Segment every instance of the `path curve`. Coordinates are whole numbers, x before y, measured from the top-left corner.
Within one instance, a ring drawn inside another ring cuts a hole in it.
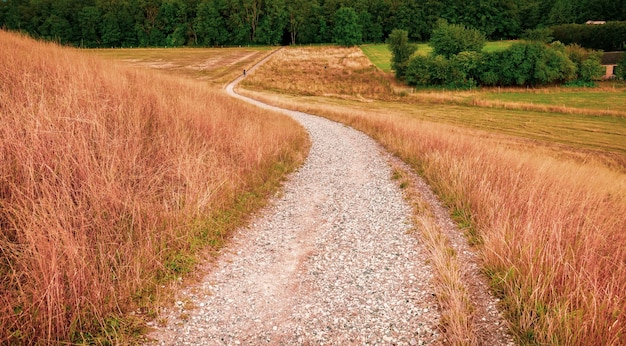
[[[174,310],[169,312],[168,325],[159,328],[149,336],[166,345],[179,344],[228,345],[246,344],[305,345],[387,344],[422,345],[438,341],[439,313],[431,284],[432,270],[423,260],[428,257],[414,235],[409,234],[411,209],[404,200],[401,191],[391,179],[391,171],[379,145],[364,134],[340,124],[319,117],[269,106],[233,93],[233,88],[244,76],[227,86],[228,94],[256,105],[285,113],[294,118],[306,128],[311,138],[312,145],[306,163],[285,183],[283,195],[277,199],[247,228],[236,231],[231,242],[222,252],[215,267],[199,285],[187,288],[181,294]]]
[[[426,262],[428,254],[412,231],[411,210],[396,183],[392,182],[387,155],[375,141],[363,134],[344,125],[316,116],[271,106],[235,93],[233,88],[243,79],[243,75],[225,88],[230,95],[263,108],[285,113],[299,122],[308,131],[312,144],[309,155],[303,166],[285,183],[283,194],[272,202],[250,226],[236,231],[229,245],[222,250],[217,262],[200,284],[183,289],[174,308],[163,313],[168,322],[165,326],[159,327],[149,336],[162,345],[350,345],[354,344],[421,345],[445,343],[438,331],[440,315],[432,284],[433,270]],[[271,54],[247,72],[249,73],[270,58]]]

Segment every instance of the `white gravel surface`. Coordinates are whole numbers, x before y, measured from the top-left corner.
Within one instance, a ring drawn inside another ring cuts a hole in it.
[[[200,284],[183,289],[174,308],[161,314],[169,322],[164,326],[155,326],[155,330],[149,337],[164,345],[352,345],[420,345],[440,343],[438,327],[440,315],[431,284],[432,270],[425,262],[427,254],[411,231],[410,210],[399,188],[391,179],[391,171],[380,147],[369,137],[343,125],[299,112],[284,111],[302,124],[309,132],[312,144],[309,156],[304,165],[286,181],[283,193],[272,202],[251,225],[235,232],[232,241],[222,252],[215,265]],[[232,83],[227,90],[232,93]]]

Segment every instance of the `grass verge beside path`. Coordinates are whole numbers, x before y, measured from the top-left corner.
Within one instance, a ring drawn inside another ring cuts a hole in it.
[[[153,316],[155,302],[162,298],[168,283],[189,272],[200,257],[222,245],[230,230],[240,224],[276,190],[284,176],[304,161],[309,144],[306,132],[293,119],[239,102],[201,81],[110,64],[85,52],[41,42],[0,30],[0,208],[0,344],[132,344],[142,320]]]

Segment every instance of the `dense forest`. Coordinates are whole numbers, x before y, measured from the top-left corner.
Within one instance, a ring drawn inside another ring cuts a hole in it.
[[[351,8],[356,15],[351,32],[359,30],[362,42],[383,42],[394,28],[406,30],[411,41],[424,41],[429,39],[433,28],[438,19],[445,19],[450,23],[461,24],[481,30],[490,40],[517,38],[527,29],[567,23],[582,23],[588,20],[602,20],[609,21],[626,20],[626,0],[0,0],[0,28],[23,31],[33,36],[82,47],[183,46],[209,46],[255,44],[301,44],[334,42],[333,36],[338,22],[344,22],[338,11],[343,7]]]

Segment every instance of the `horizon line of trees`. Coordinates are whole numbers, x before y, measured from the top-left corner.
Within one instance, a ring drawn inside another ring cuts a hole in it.
[[[447,22],[475,28],[492,40],[519,38],[526,30],[561,24],[582,23],[588,20],[626,21],[626,0],[363,0],[0,0],[0,28],[25,32],[32,36],[80,47],[193,46],[211,46],[257,44],[263,45],[329,43],[348,38],[344,44],[357,44],[363,42],[385,42],[394,28],[405,30],[410,41],[428,41],[438,20],[444,18]]]

